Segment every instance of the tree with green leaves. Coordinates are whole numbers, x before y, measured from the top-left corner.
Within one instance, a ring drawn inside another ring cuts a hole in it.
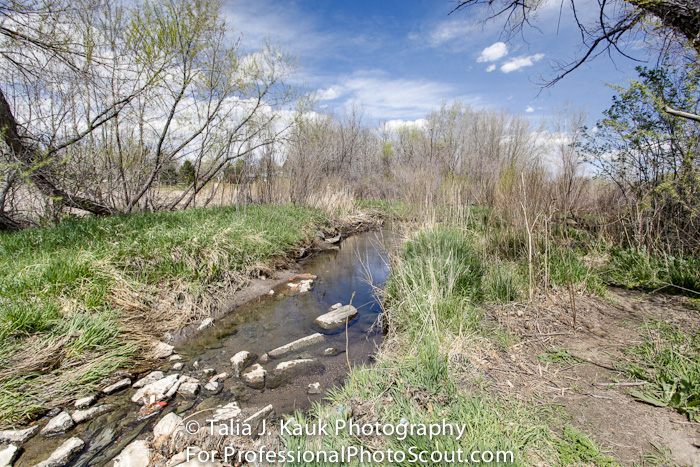
[[[638,67],[639,79],[632,81],[628,87],[617,87],[618,94],[614,97],[612,106],[605,112],[605,117],[597,124],[595,133],[589,133],[588,151],[601,175],[615,183],[623,205],[626,225],[632,228],[631,242],[655,247],[665,246],[674,250],[700,251],[700,133],[700,129],[694,120],[670,115],[664,108],[671,107],[690,114],[700,114],[700,93],[697,67],[669,67],[651,68]]]

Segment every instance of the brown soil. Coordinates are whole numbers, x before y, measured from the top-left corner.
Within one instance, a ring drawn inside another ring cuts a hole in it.
[[[639,331],[645,320],[652,319],[671,323],[695,333],[700,325],[700,312],[694,310],[686,298],[647,294],[612,288],[604,299],[580,293],[575,296],[576,327],[574,332],[572,305],[568,292],[562,291],[540,296],[534,305],[514,304],[489,310],[490,317],[520,336],[519,342],[500,353],[490,352],[480,360],[481,371],[493,384],[493,390],[507,397],[538,400],[540,404],[563,408],[563,423],[570,423],[596,440],[605,452],[624,465],[665,465],[700,466],[700,424],[688,422],[686,417],[669,408],[659,408],[642,403],[629,395],[630,386],[604,384],[629,381],[616,364],[624,359],[623,349],[641,343]],[[556,363],[543,361],[536,356],[558,349],[567,351],[574,358]],[[649,453],[666,458],[660,463],[641,463]]]

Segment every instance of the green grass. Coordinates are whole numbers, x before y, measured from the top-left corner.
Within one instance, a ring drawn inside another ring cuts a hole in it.
[[[431,440],[426,436],[352,436],[344,431],[320,437],[288,435],[283,440],[290,451],[318,450],[337,450],[341,446],[352,446],[370,451],[397,450],[407,452],[412,448],[422,451],[511,451],[515,462],[485,462],[481,465],[589,465],[610,466],[610,462],[591,441],[572,429],[559,436],[550,427],[546,409],[515,400],[507,400],[476,387],[476,381],[464,374],[464,365],[469,365],[468,358],[449,358],[469,355],[477,346],[497,348],[495,332],[483,323],[480,307],[484,277],[488,275],[475,246],[473,233],[454,227],[439,226],[421,231],[408,241],[393,263],[392,275],[385,289],[385,316],[392,325],[387,347],[374,366],[352,368],[345,386],[330,392],[328,403],[316,405],[307,415],[297,413],[293,416],[300,424],[311,424],[319,420],[333,426],[336,420],[351,418],[357,423],[378,423],[384,425],[447,423],[467,426],[466,435],[459,440],[454,436],[437,436]],[[300,465],[379,465],[375,462],[339,464],[313,462]],[[398,462],[393,465],[447,465],[439,462]]]
[[[693,257],[679,258],[667,255],[653,255],[644,249],[615,247],[611,249],[609,262],[604,272],[604,278],[606,282],[625,287],[653,291],[682,294],[696,298],[700,297],[700,258]]]
[[[629,393],[644,402],[661,407],[671,407],[684,414],[692,421],[700,420],[700,335],[683,333],[677,326],[656,321],[648,321],[642,331],[643,344],[631,347],[625,352],[629,359],[623,366],[628,375],[633,378],[651,383]]]
[[[172,308],[165,320],[178,318],[177,303],[201,303],[215,291],[240,283],[247,274],[265,269],[313,234],[313,229],[305,230],[306,225],[325,222],[319,210],[285,204],[281,206],[248,206],[245,211],[230,207],[71,220],[52,228],[29,229],[13,233],[0,233],[0,425],[21,421],[53,404],[62,402],[79,392],[87,391],[102,378],[128,360],[138,349],[133,326],[141,326],[139,339],[156,331],[143,320],[153,307],[166,295]],[[61,381],[60,385],[53,384],[50,394],[43,390],[48,381]],[[123,323],[126,316],[130,319],[129,329]]]

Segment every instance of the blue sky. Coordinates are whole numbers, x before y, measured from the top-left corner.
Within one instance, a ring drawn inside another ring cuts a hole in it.
[[[292,1],[256,0],[235,0],[226,4],[225,10],[232,27],[241,33],[243,45],[253,48],[269,37],[297,57],[300,65],[300,76],[310,89],[318,91],[322,106],[341,111],[355,101],[362,106],[368,118],[378,121],[419,119],[443,102],[458,99],[473,106],[507,110],[527,115],[536,122],[551,115],[553,107],[566,103],[588,109],[590,123],[594,123],[609,105],[614,91],[604,84],[623,84],[635,76],[634,67],[636,63],[624,58],[611,59],[604,56],[581,68],[551,88],[543,90],[537,83],[553,74],[553,60],[570,60],[580,52],[579,37],[568,8],[564,7],[560,18],[560,4],[555,0],[546,0],[533,29],[529,29],[508,41],[503,32],[500,20],[484,26],[478,24],[474,12],[462,11],[448,15],[455,3],[447,0],[365,1],[300,0]],[[597,3],[586,0],[577,3],[584,18],[594,14]]]

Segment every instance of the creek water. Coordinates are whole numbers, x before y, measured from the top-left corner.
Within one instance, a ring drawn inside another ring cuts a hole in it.
[[[302,262],[299,272],[317,275],[310,292],[296,293],[285,283],[275,286],[273,295],[263,295],[235,308],[229,313],[215,321],[214,326],[197,333],[174,349],[182,358],[183,368],[176,372],[171,369],[176,362],[168,362],[158,369],[167,375],[177,373],[198,378],[203,386],[212,375],[204,371],[214,369],[214,375],[225,372],[232,375],[230,359],[235,353],[244,350],[260,355],[285,344],[317,332],[324,334],[325,341],[263,365],[270,372],[280,361],[302,358],[315,358],[323,365],[312,372],[292,377],[290,381],[276,388],[259,390],[248,388],[238,378],[230,376],[223,381],[223,389],[216,395],[202,389],[194,399],[176,395],[160,413],[144,421],[138,421],[139,405],[130,401],[136,389],[130,388],[102,398],[94,405],[111,404],[114,409],[86,423],[79,424],[62,436],[47,438],[37,434],[23,446],[24,450],[14,467],[32,466],[44,460],[68,438],[78,436],[86,442],[86,448],[69,466],[96,466],[111,465],[110,460],[133,440],[147,436],[156,422],[169,412],[174,411],[184,417],[196,412],[237,401],[241,407],[262,407],[272,403],[276,416],[310,408],[313,402],[322,400],[329,389],[343,383],[348,373],[348,366],[369,363],[382,339],[378,318],[381,312],[377,293],[389,275],[387,251],[394,247],[394,237],[387,230],[356,235],[344,240],[338,247],[323,252]],[[351,304],[360,312],[346,327],[324,332],[313,321],[336,303]],[[308,384],[320,382],[321,394],[307,394]],[[337,354],[328,356],[323,351],[329,348],[339,349]]]

